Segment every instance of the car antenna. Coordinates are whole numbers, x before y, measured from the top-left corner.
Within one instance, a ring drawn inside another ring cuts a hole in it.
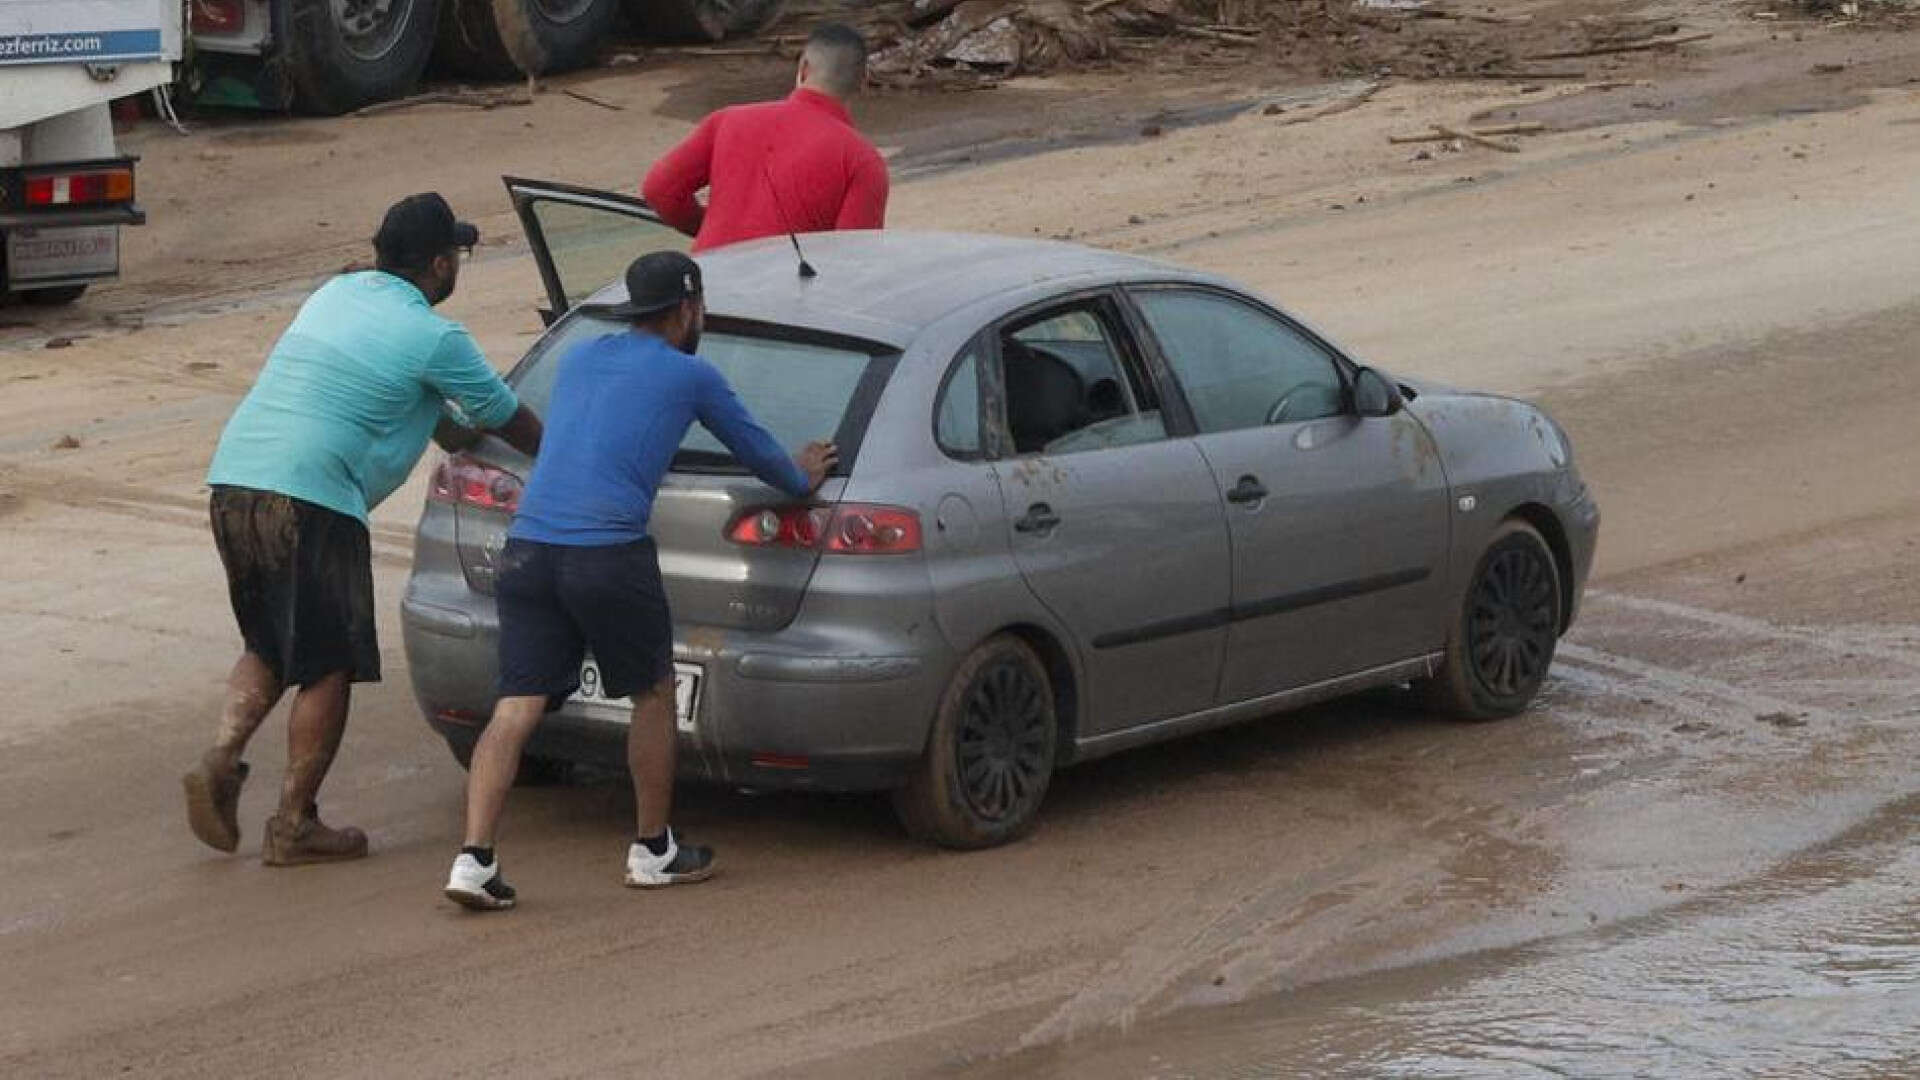
[[[797,234],[787,213],[770,171],[763,159],[763,173],[769,188],[798,260],[798,273],[803,280],[817,277],[817,272],[804,255]]]

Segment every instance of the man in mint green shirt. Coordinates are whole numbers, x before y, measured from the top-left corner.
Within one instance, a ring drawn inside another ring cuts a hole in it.
[[[184,778],[190,827],[203,842],[228,852],[238,845],[237,799],[248,768],[240,758],[246,743],[289,687],[298,687],[290,717],[287,770],[278,811],[267,823],[261,854],[270,866],[357,857],[366,853],[366,836],[357,828],[330,829],[319,821],[314,800],[343,735],[352,683],[379,680],[367,514],[403,483],[432,438],[456,449],[490,430],[529,455],[538,449],[541,425],[493,370],[465,328],[431,310],[456,288],[461,248],[471,249],[479,237],[436,193],[408,197],[390,209],[374,241],[379,269],[335,277],[310,297],[275,346],[254,385],[226,425],[209,469],[211,523],[245,648],[232,673],[216,743]]]

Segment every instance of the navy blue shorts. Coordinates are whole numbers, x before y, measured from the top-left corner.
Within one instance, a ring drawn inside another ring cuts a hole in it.
[[[501,553],[495,589],[500,623],[500,694],[505,697],[544,696],[556,703],[578,689],[582,661],[590,651],[600,669],[604,696],[618,698],[655,687],[672,676],[672,628],[668,603],[660,575],[656,547],[651,539],[616,545],[588,547],[562,546],[510,538]]]

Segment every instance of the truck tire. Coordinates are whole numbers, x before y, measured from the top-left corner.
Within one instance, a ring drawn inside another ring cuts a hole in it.
[[[770,25],[785,9],[785,0],[626,0],[627,11],[636,28],[646,37],[667,42],[710,42],[755,34]]]
[[[416,86],[434,45],[438,0],[288,0],[285,10],[285,47],[279,60],[299,111],[338,115],[377,101],[403,96]]]
[[[511,79],[524,74],[541,75],[583,67],[593,62],[619,11],[620,0],[441,0],[444,7],[440,21],[436,64],[448,73],[472,78]]]

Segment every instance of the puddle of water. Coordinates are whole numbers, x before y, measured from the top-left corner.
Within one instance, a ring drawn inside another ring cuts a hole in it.
[[[1051,1051],[1007,1059],[994,1067],[1066,1077],[1227,1077],[1360,1076],[1390,1080],[1531,1077],[1920,1077],[1920,795],[1894,804],[1832,845],[1790,860],[1767,875],[1592,934],[1373,975],[1220,1009],[1190,1011],[1114,1039],[1095,1037]]]

